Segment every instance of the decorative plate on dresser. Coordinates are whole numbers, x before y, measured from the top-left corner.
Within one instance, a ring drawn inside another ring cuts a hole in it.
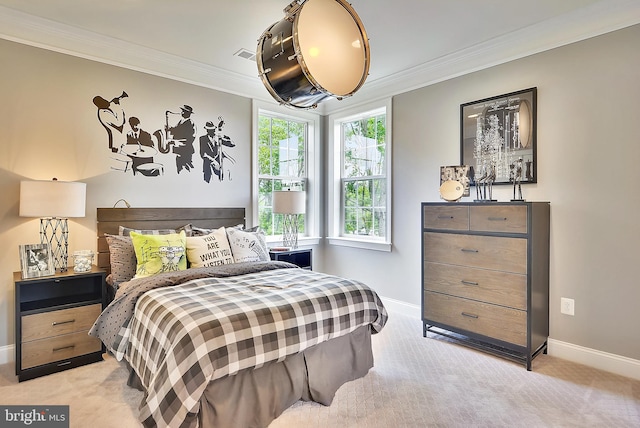
[[[547,349],[549,294],[549,202],[479,203],[422,203],[422,303],[423,337],[430,331],[455,338],[464,343],[524,363],[529,371],[534,357]]]

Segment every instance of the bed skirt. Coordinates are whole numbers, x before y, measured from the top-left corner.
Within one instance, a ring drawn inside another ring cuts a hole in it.
[[[288,408],[299,400],[314,401],[327,406],[331,404],[337,390],[346,382],[365,376],[373,365],[370,326],[362,326],[351,333],[316,345],[300,353],[289,356],[283,362],[271,362],[258,369],[249,369],[241,371],[235,375],[215,380],[208,385],[200,401],[199,414],[189,416],[198,419],[198,427],[203,428],[222,427],[253,428],[266,427]],[[134,371],[130,370],[128,385],[143,390]],[[193,426],[193,421],[185,421],[184,426]]]

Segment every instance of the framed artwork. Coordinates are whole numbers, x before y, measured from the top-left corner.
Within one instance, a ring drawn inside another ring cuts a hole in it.
[[[442,185],[445,181],[454,180],[458,181],[463,185],[464,191],[462,196],[466,197],[470,195],[470,166],[468,165],[460,165],[456,166],[440,166],[440,185]]]
[[[471,184],[482,183],[489,175],[493,180],[493,184],[506,184],[513,181],[518,165],[522,165],[520,179],[522,183],[537,183],[536,120],[537,87],[527,89],[463,104],[460,107],[461,141],[460,165],[469,165]]]
[[[33,278],[52,275],[55,275],[55,268],[53,263],[53,259],[49,244],[28,244],[19,246],[22,276],[23,279]]]

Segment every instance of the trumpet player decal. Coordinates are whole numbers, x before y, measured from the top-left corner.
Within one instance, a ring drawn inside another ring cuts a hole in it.
[[[195,144],[198,128],[192,117],[195,113],[190,105],[184,104],[177,112],[165,110],[164,124],[160,119],[155,131],[151,132],[144,129],[139,117],[128,114],[122,104],[122,100],[130,96],[123,90],[121,95],[108,100],[101,96],[94,96],[93,103],[97,109],[98,120],[107,133],[112,169],[125,172],[132,171],[133,175],[143,175],[149,177],[165,175],[164,163],[158,160],[168,156],[174,156],[177,175],[184,171],[188,173],[197,169],[194,165]],[[210,183],[214,174],[221,183],[226,178],[231,181],[231,170],[224,165],[235,164],[235,160],[227,151],[236,145],[229,136],[223,134],[224,120],[219,115],[217,123],[212,120],[205,123],[203,132],[199,138],[199,154],[202,161],[202,169],[205,182]],[[196,156],[196,161],[201,160]]]
[[[120,104],[120,100],[129,96],[124,90],[121,95],[109,101],[100,96],[95,96],[92,101],[97,108],[97,115],[99,121],[105,129],[108,135],[108,142],[109,148],[113,153],[117,153],[118,151],[119,144],[114,143],[114,138],[113,131],[117,132],[116,137],[121,137],[126,120],[126,116],[123,108]]]
[[[203,160],[203,173],[205,182],[209,183],[213,173],[217,176],[220,182],[224,180],[224,160],[226,159],[235,164],[235,159],[225,152],[224,147],[235,147],[235,143],[231,141],[230,137],[221,134],[224,123],[223,117],[218,117],[219,122],[217,126],[211,121],[206,122],[204,127],[206,134],[199,137],[200,149],[200,155]],[[229,181],[231,179],[229,173]]]

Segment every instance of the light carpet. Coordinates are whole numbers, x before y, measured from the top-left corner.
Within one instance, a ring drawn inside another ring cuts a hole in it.
[[[527,372],[523,365],[443,340],[436,335],[423,338],[421,321],[393,312],[387,325],[381,333],[373,336],[375,367],[363,378],[345,384],[337,393],[332,406],[326,407],[315,403],[298,402],[272,423],[269,428],[300,427],[394,427],[640,427],[640,382],[542,354],[533,361],[533,371]],[[127,371],[114,359],[106,354],[105,361],[24,382],[18,384],[12,363],[0,366],[0,403],[27,405],[69,404],[71,427],[140,427],[136,417],[142,393],[126,386]]]

